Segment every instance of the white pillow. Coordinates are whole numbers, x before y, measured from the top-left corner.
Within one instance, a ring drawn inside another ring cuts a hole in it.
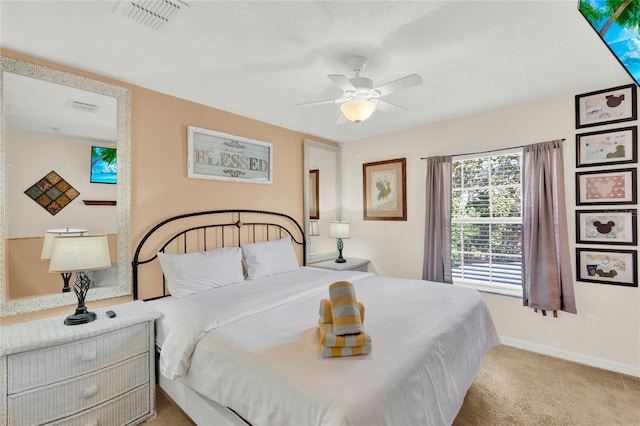
[[[229,247],[209,251],[180,254],[158,253],[158,257],[167,282],[168,289],[172,296],[177,298],[243,281],[244,277],[242,267],[242,253],[240,247]]]
[[[246,278],[250,280],[299,269],[298,260],[293,247],[291,237],[287,237],[277,240],[255,243],[241,244],[242,253],[247,274]]]

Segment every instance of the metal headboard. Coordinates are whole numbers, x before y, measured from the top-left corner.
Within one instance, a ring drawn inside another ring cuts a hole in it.
[[[306,244],[304,231],[298,222],[286,214],[275,212],[256,210],[239,209],[235,210],[218,210],[195,212],[179,215],[163,220],[148,231],[137,246],[132,263],[133,299],[137,301],[139,293],[139,267],[149,263],[158,258],[157,253],[162,252],[172,243],[182,241],[181,253],[190,253],[188,243],[190,235],[196,235],[198,246],[203,251],[226,246],[239,246],[243,241],[240,229],[249,227],[250,231],[244,234],[246,242],[257,242],[256,234],[266,237],[260,241],[268,241],[272,235],[280,239],[287,235],[291,236],[292,242],[302,247],[302,264],[306,265]],[[183,220],[186,227],[170,233],[168,237],[161,236],[161,241],[154,247],[144,247],[154,234],[171,223],[178,223]],[[215,246],[211,247],[207,240],[209,229],[218,232]],[[190,220],[198,217],[204,217],[211,218],[211,223],[193,225]],[[149,300],[168,296],[166,283],[163,277],[162,295],[144,300]],[[144,248],[148,250],[153,249],[153,253],[148,259],[141,259],[141,254]]]

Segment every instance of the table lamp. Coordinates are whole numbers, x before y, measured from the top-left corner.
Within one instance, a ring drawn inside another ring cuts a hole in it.
[[[47,230],[45,234],[40,260],[50,260],[54,241],[56,236],[80,236],[88,232],[87,229],[76,229],[66,227],[68,228],[54,229]],[[71,273],[61,273],[63,284],[62,292],[70,292],[70,288],[69,284]]]
[[[85,301],[91,280],[86,276],[85,271],[104,269],[111,267],[111,261],[109,253],[108,239],[106,235],[83,235],[79,236],[55,236],[49,266],[49,272],[71,273],[76,272],[73,288],[78,300],[78,305],[74,314],[68,316],[63,323],[67,325],[76,325],[90,322],[96,320],[96,313],[87,311]]]
[[[329,228],[329,236],[338,239],[337,243],[337,247],[339,252],[339,257],[334,261],[337,263],[345,263],[346,259],[342,257],[342,252],[344,244],[342,240],[350,238],[350,227],[349,223],[345,222],[337,221],[331,221]]]
[[[313,220],[312,219],[309,223],[310,227],[309,234],[309,236],[319,236],[319,229],[318,222]]]

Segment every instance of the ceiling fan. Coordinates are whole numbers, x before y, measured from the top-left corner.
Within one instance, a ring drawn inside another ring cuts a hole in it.
[[[348,66],[354,71],[355,77],[351,78],[338,74],[329,74],[328,78],[343,90],[342,96],[334,99],[297,104],[303,106],[326,104],[341,104],[340,108],[343,114],[337,122],[344,122],[343,118],[358,123],[367,119],[377,110],[385,111],[406,110],[406,108],[381,99],[381,98],[399,90],[410,88],[422,84],[422,78],[416,74],[412,74],[376,87],[375,88],[371,79],[359,75],[367,64],[367,59],[361,56],[354,56],[347,61]]]

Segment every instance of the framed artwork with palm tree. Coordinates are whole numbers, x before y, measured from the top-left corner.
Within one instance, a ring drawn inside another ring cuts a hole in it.
[[[640,55],[640,2],[636,0],[579,0],[579,11],[616,58],[634,80],[636,84],[640,85],[640,65],[637,59]]]

